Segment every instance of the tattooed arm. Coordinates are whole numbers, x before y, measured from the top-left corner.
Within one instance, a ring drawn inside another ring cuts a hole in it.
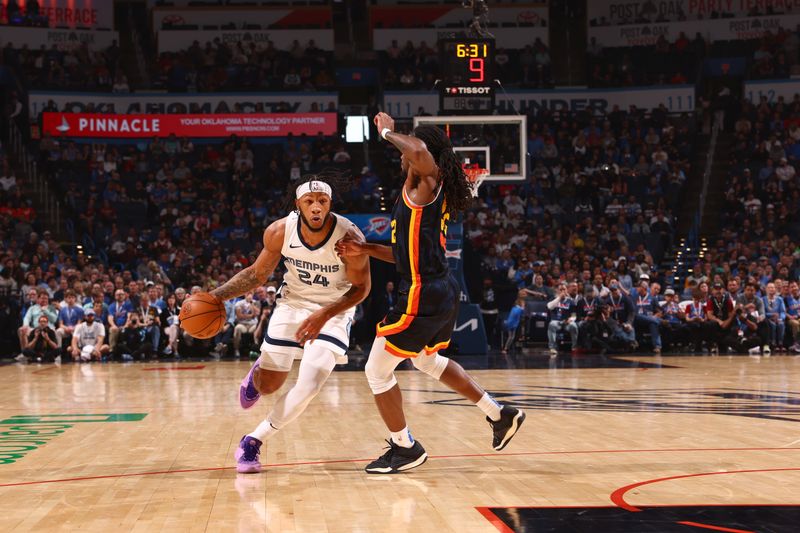
[[[281,219],[272,223],[265,231],[263,237],[263,248],[255,262],[235,275],[221,286],[211,292],[211,294],[223,301],[243,295],[266,282],[278,264],[281,258],[281,250],[283,243],[285,231],[285,219]]]

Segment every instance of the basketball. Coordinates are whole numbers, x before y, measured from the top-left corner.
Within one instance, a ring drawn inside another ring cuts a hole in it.
[[[200,339],[212,338],[220,329],[226,318],[226,310],[222,301],[208,293],[198,293],[188,297],[181,306],[181,310],[179,315],[180,327],[193,337]]]

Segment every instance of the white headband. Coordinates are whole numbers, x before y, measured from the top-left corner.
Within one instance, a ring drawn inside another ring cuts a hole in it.
[[[296,198],[298,199],[302,197],[303,195],[314,192],[318,192],[323,193],[327,195],[332,198],[332,188],[327,183],[320,181],[313,180],[302,184],[296,189]]]

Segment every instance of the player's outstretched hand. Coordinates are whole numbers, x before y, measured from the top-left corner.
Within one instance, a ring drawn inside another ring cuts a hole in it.
[[[321,309],[312,313],[312,314],[300,324],[296,331],[295,338],[298,343],[302,343],[315,340],[323,327],[329,318],[326,309]]]
[[[383,112],[379,112],[374,118],[374,123],[379,133],[385,128],[387,128],[391,131],[394,131],[395,123],[394,119],[389,115]]]
[[[338,255],[343,258],[346,257],[354,257],[363,255],[366,253],[363,246],[365,241],[356,240],[348,236],[346,236],[335,243],[335,249]]]

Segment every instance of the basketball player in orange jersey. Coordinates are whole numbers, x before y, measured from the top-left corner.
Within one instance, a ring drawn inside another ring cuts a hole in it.
[[[395,264],[401,278],[398,303],[377,327],[377,336],[370,353],[365,372],[379,411],[391,434],[388,451],[365,468],[368,473],[387,474],[408,470],[423,464],[428,457],[424,449],[410,434],[404,415],[401,392],[394,375],[395,368],[404,358],[411,358],[415,367],[433,377],[476,404],[486,414],[493,431],[493,448],[503,450],[525,419],[524,412],[510,406],[501,406],[472,379],[459,364],[440,355],[438,351],[448,346],[458,313],[460,286],[450,271],[444,254],[447,223],[469,207],[472,198],[466,177],[448,138],[442,130],[432,125],[419,125],[410,136],[394,133],[394,120],[386,113],[379,113],[374,120],[381,137],[402,151],[401,165],[405,178],[401,196],[393,210],[391,247],[345,238],[337,244],[337,251],[345,258],[366,255]]]
[[[272,410],[254,431],[243,436],[235,453],[238,473],[252,473],[261,471],[260,448],[263,443],[300,415],[322,387],[336,364],[346,363],[350,332],[355,308],[369,293],[371,280],[367,256],[341,258],[334,248],[334,243],[345,237],[358,242],[363,241],[363,235],[351,221],[330,211],[333,193],[331,185],[317,176],[309,176],[293,190],[295,211],[270,225],[263,234],[263,249],[254,263],[237,274],[210,294],[222,300],[242,295],[265,283],[282,258],[287,270],[261,349],[261,355],[240,384],[239,397],[241,406],[246,409],[252,407],[262,395],[277,391],[286,380],[294,359],[302,356],[296,383],[277,400]]]

